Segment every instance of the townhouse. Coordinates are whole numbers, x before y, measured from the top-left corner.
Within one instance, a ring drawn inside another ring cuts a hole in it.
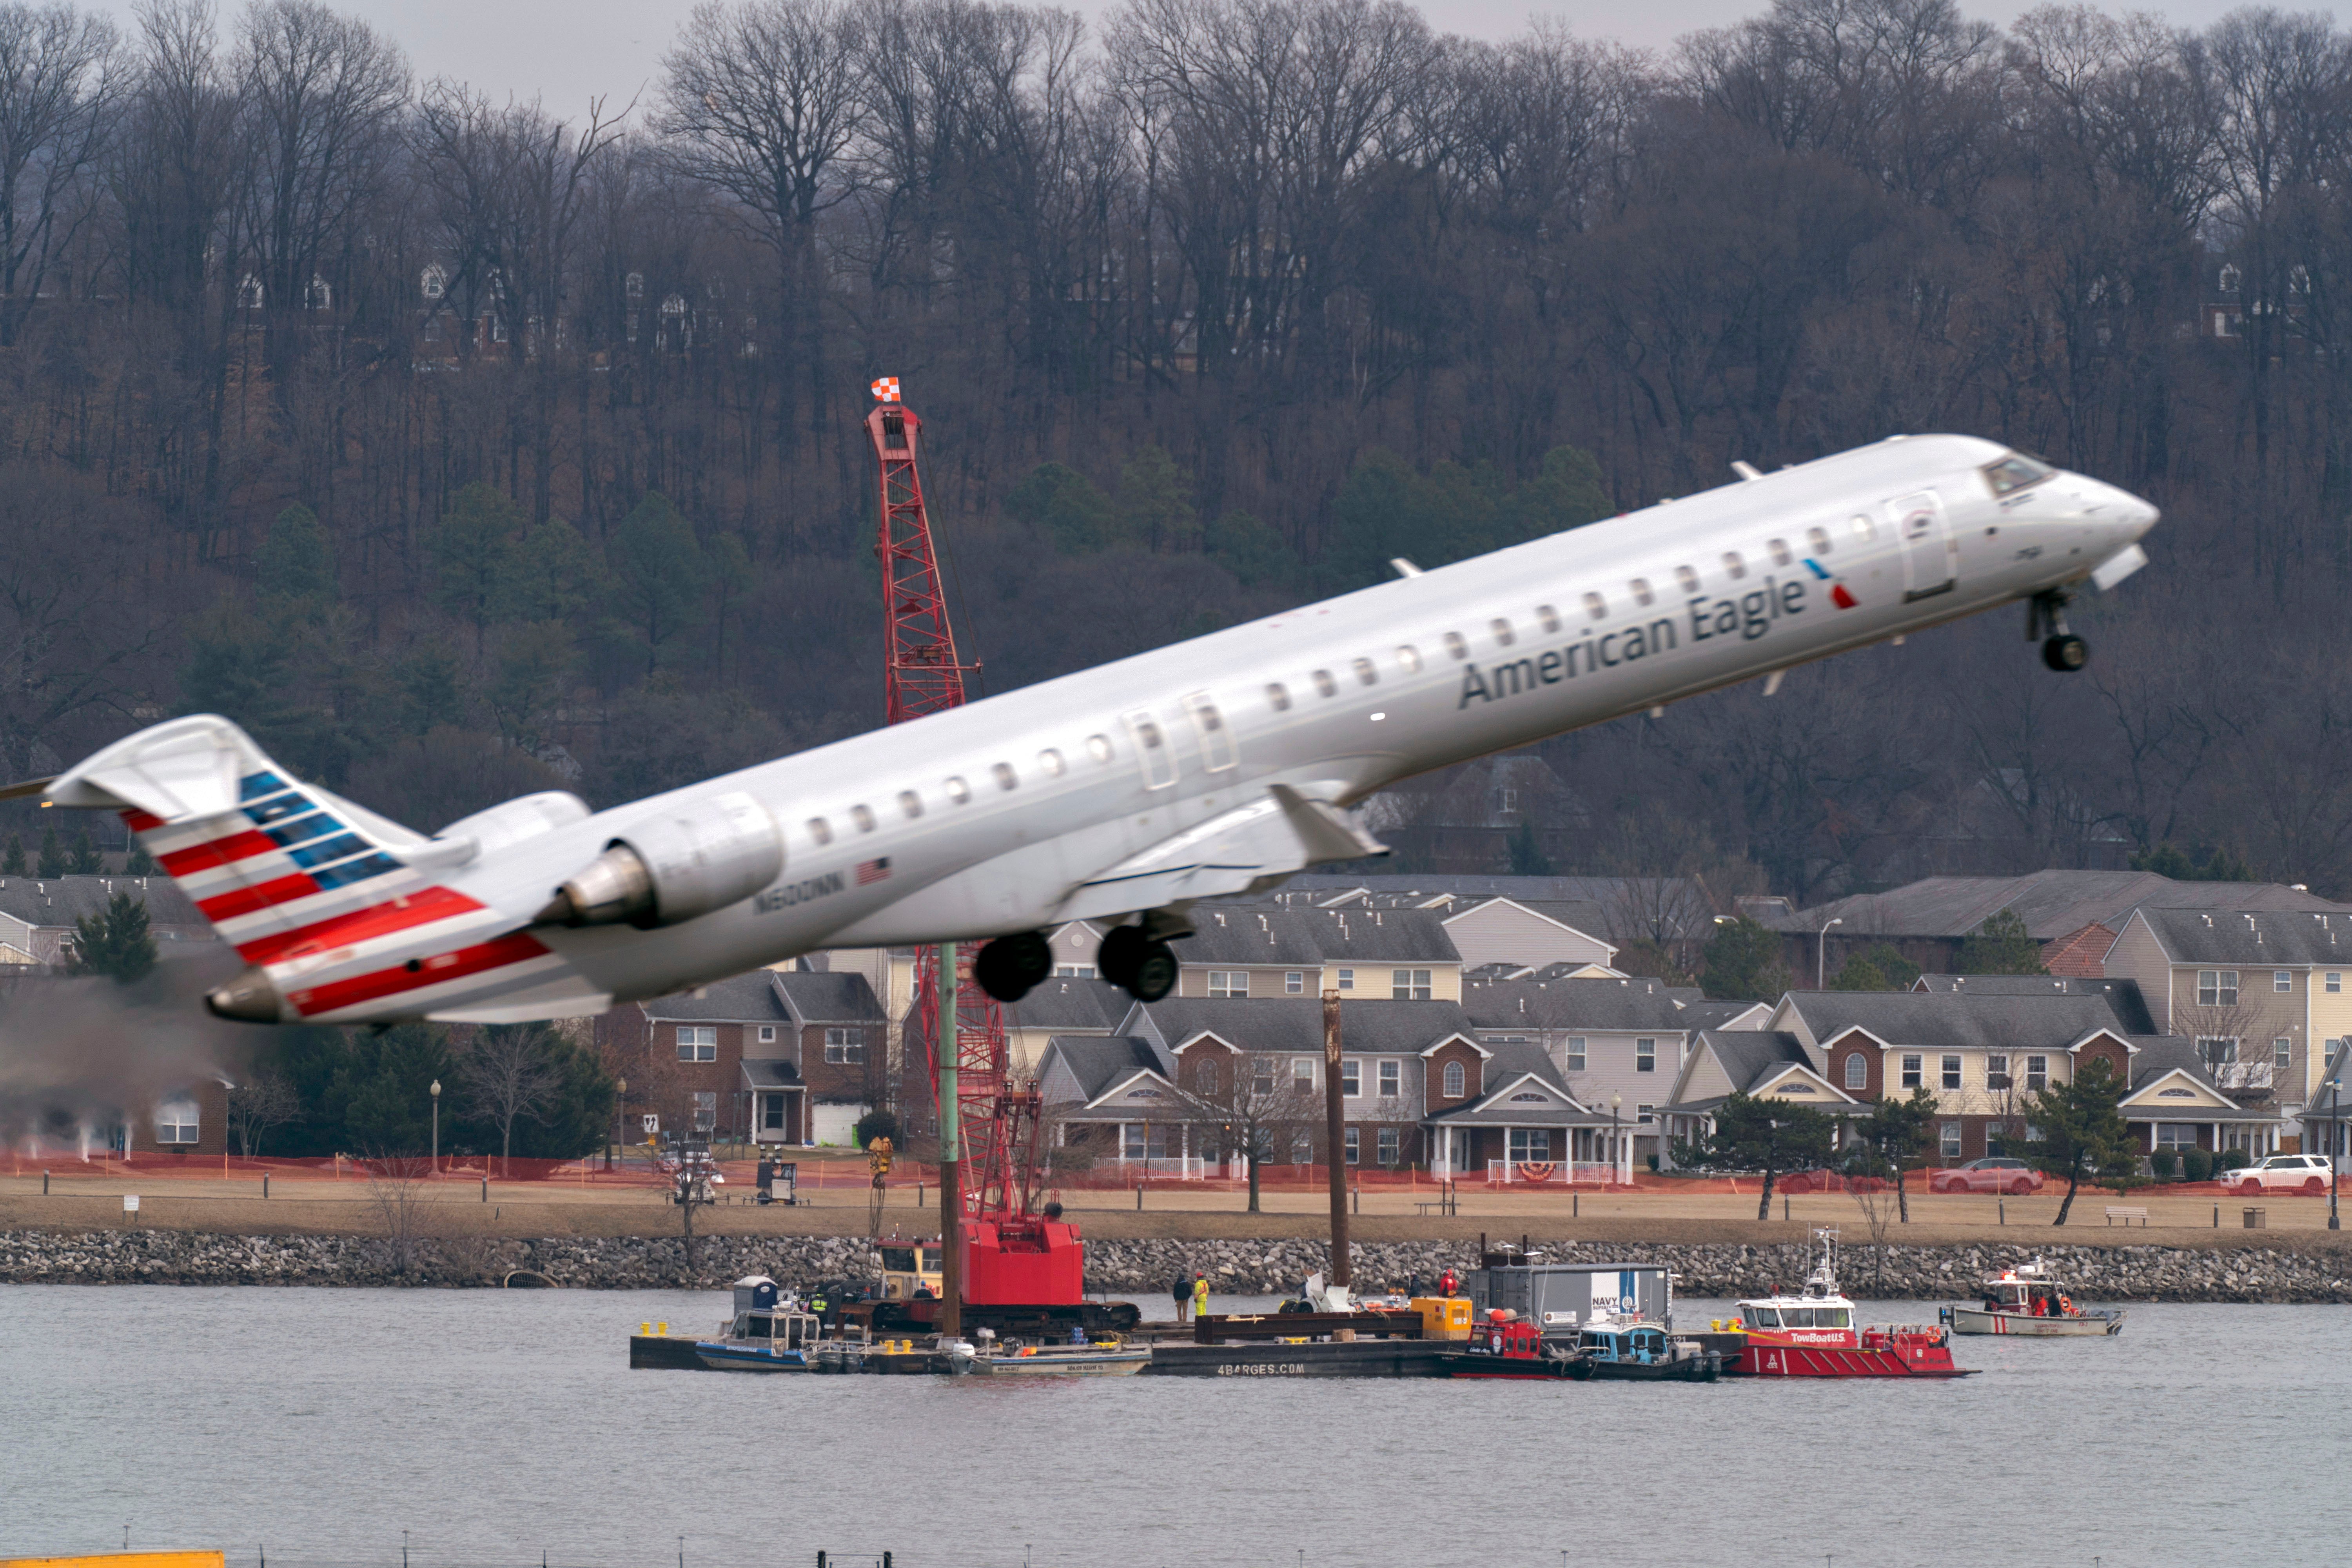
[[[1708,1002],[1696,988],[1674,988],[1654,978],[1620,976],[1481,980],[1465,986],[1464,1005],[1482,1043],[1491,1046],[1527,1043],[1540,1049],[1578,1101],[1631,1129],[1633,1158],[1639,1163],[1663,1153],[1657,1110],[1675,1097],[1673,1088],[1688,1061],[1694,1037],[1702,1031],[1761,1026],[1771,1011],[1762,1004]]]
[[[652,1114],[665,1131],[782,1144],[851,1144],[856,1122],[881,1102],[885,1014],[863,974],[763,969],[637,1005],[646,1027],[642,1055],[625,1100],[630,1115]]]
[[[2336,909],[2263,910],[2143,905],[2126,917],[2104,963],[2107,975],[2135,980],[2161,1031],[2191,1039],[2211,1079],[2231,1096],[2266,1104],[2282,1122],[2302,1115],[2324,1080],[2329,1055],[2352,1030],[2352,995],[2345,982],[2352,968],[2352,913]]]
[[[1841,1117],[1864,1113],[1868,1108],[1862,1098],[1841,1090],[1825,1076],[1812,1050],[1796,1032],[1768,1028],[1704,1029],[1696,1035],[1666,1102],[1657,1112],[1660,1168],[1673,1168],[1675,1145],[1701,1139],[1713,1131],[1714,1115],[1733,1093],[1805,1105]]]

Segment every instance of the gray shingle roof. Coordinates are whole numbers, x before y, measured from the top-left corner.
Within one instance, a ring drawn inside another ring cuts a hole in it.
[[[2000,910],[2011,910],[2023,919],[2033,938],[2045,942],[2070,934],[2097,921],[2117,931],[2133,908],[2144,905],[2208,910],[2322,910],[2352,914],[2352,908],[2270,883],[2178,882],[2154,873],[2121,871],[2044,870],[2016,878],[1942,877],[1927,879],[1886,892],[1849,897],[1819,907],[1762,920],[1777,929],[1814,934],[1832,917],[1842,919],[1841,935],[1939,938],[1965,937]]]
[[[764,971],[789,999],[793,1009],[804,1023],[884,1023],[886,1016],[865,975],[854,972]]]
[[[1530,1043],[1510,1043],[1495,1047],[1483,1073],[1484,1094],[1466,1104],[1433,1114],[1425,1120],[1456,1125],[1609,1126],[1610,1115],[1569,1104],[1538,1105],[1516,1100],[1514,1096],[1541,1091],[1526,1087],[1526,1079],[1532,1076],[1545,1088],[1572,1101],[1573,1096],[1547,1052]]]
[[[1811,1063],[1799,1037],[1793,1033],[1769,1031],[1709,1031],[1699,1037],[1700,1047],[1712,1049],[1729,1080],[1744,1091],[1750,1091],[1790,1064],[1811,1068]]]
[[[1685,995],[1654,978],[1502,981],[1465,985],[1462,1006],[1480,1029],[1538,1028],[1542,1029],[1643,1030],[1679,1033],[1696,1027]]]
[[[1127,994],[1118,986],[1100,980],[1071,977],[1050,977],[1043,981],[1018,1003],[1003,1004],[1003,1014],[1008,1027],[1106,1032],[1118,1026],[1131,1005]]]
[[[2088,995],[2104,997],[2115,1014],[2117,1026],[2127,1035],[2153,1035],[2157,1029],[2137,981],[2126,979],[2096,979],[2066,976],[1923,974],[1913,989],[1929,993],[1988,995]]]
[[[1651,914],[1662,915],[1684,928],[1669,934],[1696,935],[1708,926],[1713,911],[1711,901],[1696,879],[1564,876],[1383,874],[1368,876],[1307,872],[1289,878],[1284,889],[1320,900],[1357,888],[1381,897],[1423,902],[1442,898],[1453,900],[1444,913],[1455,914],[1489,898],[1506,897],[1562,921],[1592,936],[1619,941],[1648,936]],[[1570,918],[1549,906],[1573,907],[1583,912],[1580,918]]]
[[[102,914],[115,891],[127,891],[145,904],[151,924],[205,927],[205,918],[171,879],[159,875],[142,879],[120,876],[12,877],[0,878],[0,911],[31,925],[42,927],[72,927],[79,919]]]
[[[1795,992],[1788,997],[1819,1044],[1825,1047],[1849,1028],[1861,1027],[1890,1045],[1934,1049],[1992,1048],[2063,1049],[2099,1029],[2125,1035],[2107,997],[2084,995],[1978,995],[1913,991],[1883,993]]]
[[[2150,906],[2138,910],[2170,956],[2183,963],[2210,963],[2245,967],[2352,964],[2352,910],[2336,905],[2320,911],[2257,911]]]
[[[799,1087],[803,1081],[796,1066],[789,1060],[754,1058],[743,1060],[740,1065],[744,1081],[747,1087],[755,1089]]]
[[[1329,910],[1270,903],[1246,904],[1203,903],[1193,912],[1194,934],[1175,945],[1183,964],[1275,964],[1459,963],[1460,955],[1436,911],[1404,909]]]
[[[790,1023],[790,1015],[774,983],[776,973],[761,969],[638,1004],[648,1021],[666,1022]]]
[[[1322,1004],[1316,998],[1258,1000],[1171,997],[1140,1007],[1172,1048],[1207,1031],[1240,1049],[1319,1055],[1323,1043]],[[1470,1018],[1460,1005],[1452,1002],[1342,1001],[1341,1009],[1342,1047],[1353,1054],[1417,1054],[1454,1035],[1475,1038]]]
[[[2132,1038],[2135,1050],[2129,1068],[2130,1092],[2137,1093],[2176,1069],[2204,1088],[2230,1099],[2228,1091],[2218,1088],[2193,1041],[2183,1037],[2145,1036]],[[2278,1114],[2271,1108],[2236,1108],[2222,1110],[2201,1107],[2172,1110],[2152,1101],[2125,1107],[2122,1111],[2129,1121],[2273,1121]]]
[[[1169,1079],[1173,1068],[1149,1041],[1133,1037],[1056,1036],[1048,1040],[1047,1052],[1060,1058],[1076,1080],[1084,1100],[1089,1101],[1138,1070],[1149,1070]]]

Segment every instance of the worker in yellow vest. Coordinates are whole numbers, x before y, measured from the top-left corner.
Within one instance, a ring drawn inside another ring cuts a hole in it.
[[[1196,1274],[1192,1288],[1192,1299],[1193,1315],[1196,1321],[1206,1314],[1210,1298],[1210,1287],[1204,1271]]]

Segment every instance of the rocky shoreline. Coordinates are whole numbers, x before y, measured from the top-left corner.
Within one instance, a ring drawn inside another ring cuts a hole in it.
[[[869,1276],[865,1242],[852,1237],[699,1237],[690,1270],[677,1238],[409,1239],[341,1236],[239,1237],[171,1231],[100,1230],[0,1232],[0,1283],[493,1288],[520,1272],[527,1282],[593,1289],[719,1288],[745,1273],[766,1273],[791,1283],[861,1282]],[[1889,1245],[1881,1251],[1864,1243],[1846,1248],[1841,1281],[1856,1299],[1963,1299],[1982,1272],[2039,1255],[2085,1300],[2352,1302],[2352,1251],[2281,1247]],[[1205,1270],[1220,1293],[1270,1294],[1295,1291],[1305,1275],[1324,1268],[1328,1252],[1319,1241],[1107,1239],[1088,1243],[1088,1289],[1162,1297],[1179,1271]],[[1718,1299],[1754,1294],[1801,1281],[1810,1267],[1801,1245],[1659,1244],[1552,1243],[1545,1255],[1560,1261],[1664,1263],[1676,1270],[1678,1294]],[[1475,1264],[1475,1247],[1465,1242],[1360,1243],[1354,1253],[1359,1283],[1405,1288]]]

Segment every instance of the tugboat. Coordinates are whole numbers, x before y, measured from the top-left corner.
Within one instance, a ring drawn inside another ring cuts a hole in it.
[[[2078,1310],[2059,1282],[2051,1278],[2041,1257],[1984,1278],[1982,1305],[1947,1305],[1940,1310],[1939,1319],[1956,1333],[2063,1337],[2111,1337],[2123,1331],[2125,1313],[2120,1310]]]
[[[1582,1380],[1614,1381],[1680,1381],[1714,1383],[1724,1370],[1721,1354],[1695,1340],[1675,1336],[1662,1325],[1636,1319],[1612,1318],[1597,1310],[1581,1330],[1569,1375]]]
[[[1743,1375],[1830,1377],[1958,1377],[1972,1373],[1953,1364],[1946,1327],[1928,1325],[1875,1325],[1856,1329],[1853,1303],[1840,1292],[1834,1276],[1835,1227],[1816,1229],[1822,1254],[1801,1294],[1738,1300],[1739,1315],[1728,1332],[1739,1352],[1725,1369]]]
[[[1455,1378],[1492,1380],[1548,1381],[1580,1377],[1578,1352],[1559,1342],[1547,1342],[1538,1326],[1507,1309],[1492,1309],[1486,1323],[1472,1325],[1466,1342],[1439,1353],[1441,1374]]]
[[[814,1314],[781,1301],[776,1282],[765,1276],[748,1276],[733,1285],[735,1313],[714,1340],[696,1342],[693,1354],[704,1367],[714,1370],[772,1373],[811,1372],[821,1331],[821,1321]]]

